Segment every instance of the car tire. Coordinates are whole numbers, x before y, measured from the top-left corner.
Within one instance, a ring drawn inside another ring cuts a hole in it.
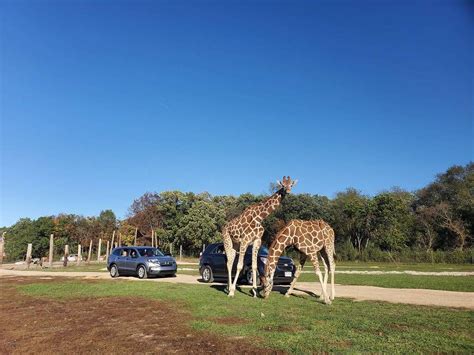
[[[139,265],[137,269],[137,275],[139,279],[146,279],[148,275],[147,276],[147,271],[145,266],[143,265]]]
[[[110,267],[110,275],[112,278],[116,278],[120,276],[119,273],[119,272],[118,268],[116,264],[112,264]]]
[[[246,281],[248,285],[253,285],[252,278],[252,268],[248,268],[245,275],[245,281]],[[260,283],[261,285],[258,269],[256,272],[257,282],[257,286],[260,286]]]
[[[202,279],[205,283],[209,283],[214,281],[213,277],[213,273],[211,267],[207,265],[203,268],[202,272],[201,277],[202,275]]]

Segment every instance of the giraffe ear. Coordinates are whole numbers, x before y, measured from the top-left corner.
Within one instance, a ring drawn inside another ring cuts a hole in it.
[[[277,184],[278,186],[282,186],[282,183],[278,180],[277,179]]]
[[[297,179],[295,180],[293,180],[291,185],[292,187],[296,185],[298,181]]]

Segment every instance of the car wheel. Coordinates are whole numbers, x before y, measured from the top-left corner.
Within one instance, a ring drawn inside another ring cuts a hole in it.
[[[118,268],[116,264],[112,264],[110,268],[110,274],[112,278],[115,278],[119,276],[119,273]]]
[[[137,272],[138,278],[142,279],[146,279],[147,277],[147,273],[146,269],[144,265],[140,265],[137,269]]]
[[[247,284],[252,285],[253,285],[252,270],[252,268],[248,268],[246,274],[246,280]],[[259,273],[257,269],[256,274],[257,280],[256,285],[259,286],[260,286],[261,282],[260,283]]]
[[[212,282],[213,282],[213,275],[212,270],[209,266],[205,266],[202,272],[202,277],[203,281],[207,283]]]

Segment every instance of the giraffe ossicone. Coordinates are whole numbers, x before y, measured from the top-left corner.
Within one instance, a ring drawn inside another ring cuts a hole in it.
[[[234,297],[236,286],[238,278],[243,266],[243,259],[248,246],[253,245],[252,256],[252,291],[255,298],[257,295],[257,256],[264,230],[262,223],[280,204],[282,200],[291,190],[296,184],[298,180],[293,180],[289,177],[284,176],[281,182],[277,181],[279,189],[272,195],[261,202],[248,207],[237,217],[228,222],[224,227],[222,231],[224,246],[227,258],[228,282],[228,297]],[[232,268],[237,252],[239,252],[239,256],[235,278],[232,281]]]
[[[270,294],[273,286],[273,278],[277,263],[280,256],[288,246],[293,246],[300,252],[300,257],[295,276],[285,296],[289,297],[293,290],[296,282],[303,268],[307,258],[311,261],[321,284],[323,298],[325,303],[330,304],[335,296],[334,278],[335,266],[334,258],[335,248],[334,244],[335,236],[333,229],[324,220],[313,220],[309,221],[299,220],[290,220],[285,227],[278,232],[269,249],[268,259],[263,280],[263,287],[260,294],[266,299]],[[320,252],[325,268],[325,274],[323,279],[319,266],[317,253]],[[327,292],[328,270],[331,275],[331,294],[329,297]]]

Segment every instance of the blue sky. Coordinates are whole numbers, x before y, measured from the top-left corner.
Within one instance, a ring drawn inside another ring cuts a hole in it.
[[[264,1],[256,2],[204,1],[0,1],[1,41],[1,198],[0,225],[10,225],[21,217],[35,217],[63,212],[93,215],[111,207],[122,218],[133,200],[147,191],[181,190],[217,194],[266,193],[270,182],[287,175],[300,179],[294,193],[305,192],[330,196],[351,186],[371,195],[396,185],[412,191],[423,186],[452,164],[465,164],[473,159],[473,50],[474,8],[463,1],[310,1],[306,2]]]

